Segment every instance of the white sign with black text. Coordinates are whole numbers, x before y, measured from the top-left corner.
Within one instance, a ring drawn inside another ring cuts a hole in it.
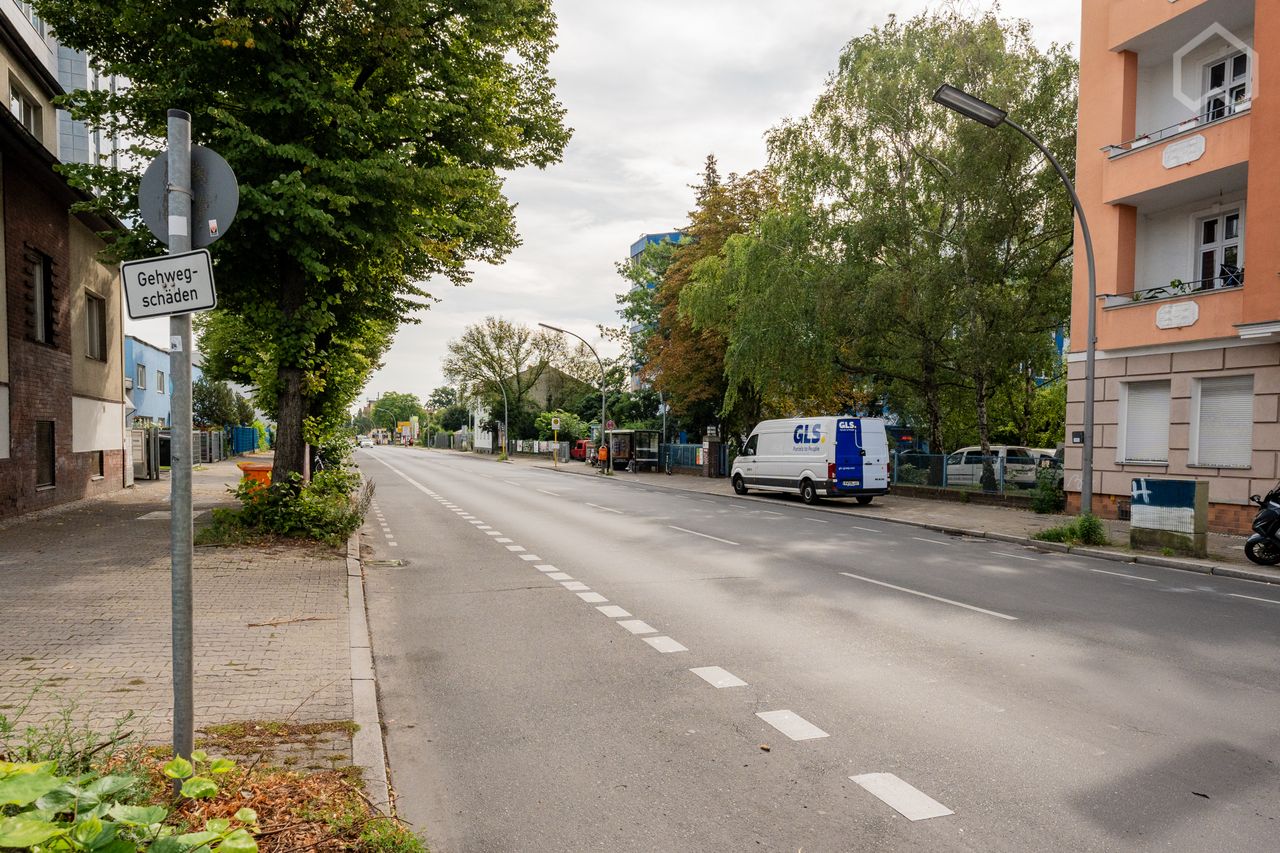
[[[194,251],[126,262],[121,265],[121,276],[126,296],[127,309],[130,319],[139,319],[189,313],[212,309],[217,305],[210,257],[208,251],[202,249]]]

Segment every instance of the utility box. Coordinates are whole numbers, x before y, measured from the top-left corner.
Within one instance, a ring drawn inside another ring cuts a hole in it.
[[[1169,549],[1181,554],[1198,557],[1207,557],[1208,482],[1203,480],[1181,480],[1134,478],[1131,483],[1130,524],[1130,544],[1131,548]]]

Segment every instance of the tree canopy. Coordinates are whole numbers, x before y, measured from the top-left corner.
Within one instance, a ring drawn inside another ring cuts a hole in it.
[[[144,0],[36,0],[37,10],[66,46],[92,54],[103,72],[128,78],[127,87],[75,92],[63,99],[75,117],[108,134],[138,140],[132,152],[146,157],[162,148],[167,109],[182,109],[192,114],[192,138],[228,159],[241,186],[238,219],[213,247],[220,307],[205,323],[202,344],[213,374],[247,380],[258,389],[258,402],[277,416],[276,480],[302,468],[303,441],[342,419],[399,326],[430,299],[419,283],[434,275],[463,284],[471,261],[498,262],[518,244],[511,205],[503,195],[499,171],[557,162],[569,137],[546,67],[554,45],[555,20],[549,0],[490,2],[397,0],[358,5],[338,0],[250,0],[225,4],[158,4]],[[138,172],[91,165],[67,168],[73,179],[98,191],[102,204],[125,221],[136,221]],[[155,253],[155,243],[140,227],[116,246],[121,256]]]

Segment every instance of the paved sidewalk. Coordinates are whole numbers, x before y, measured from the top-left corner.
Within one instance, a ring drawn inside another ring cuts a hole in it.
[[[995,537],[1026,539],[1038,531],[1072,521],[1074,517],[1054,514],[1042,515],[1020,509],[891,495],[876,498],[871,505],[863,506],[844,501],[824,501],[819,507],[826,511],[904,523],[950,531],[980,533]],[[1105,548],[1088,550],[1098,555],[1129,561],[1135,560],[1280,584],[1280,571],[1257,566],[1249,562],[1243,552],[1244,537],[1210,533],[1208,559],[1168,558],[1154,552],[1135,552],[1127,547],[1129,532],[1127,522],[1104,521],[1110,540],[1118,544]],[[714,479],[688,474],[614,472],[615,482],[643,483],[648,486],[728,496],[734,495],[728,478]],[[598,477],[603,476],[585,463],[577,461],[556,465],[543,458],[519,456],[509,460],[512,464],[550,469],[569,474]],[[751,492],[746,499],[771,501],[799,499],[771,493]],[[1043,547],[1054,549],[1062,547],[1046,543]]]
[[[0,529],[0,587],[4,592],[0,623],[0,713],[10,715],[27,702],[22,723],[48,722],[69,702],[77,704],[75,719],[103,729],[129,710],[138,715],[131,727],[150,742],[169,742],[172,722],[168,505],[169,481],[140,481],[133,489],[7,522]],[[346,553],[316,546],[286,545],[272,548],[196,547],[194,557],[196,726],[252,719],[322,722],[352,719]],[[240,478],[233,460],[198,467],[192,478],[197,527],[208,520],[211,507],[236,505],[226,488]]]

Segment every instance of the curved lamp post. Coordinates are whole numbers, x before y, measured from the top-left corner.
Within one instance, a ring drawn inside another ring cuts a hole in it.
[[[504,456],[508,453],[509,420],[508,419],[509,411],[508,400],[503,381],[498,381],[498,385],[503,396],[504,400],[504,412],[503,433],[502,452]]]
[[[1056,170],[1067,190],[1080,223],[1087,261],[1088,281],[1085,394],[1084,405],[1084,440],[1082,451],[1081,513],[1092,513],[1095,352],[1096,338],[1096,270],[1092,240],[1085,213],[1070,177],[1044,144],[1024,128],[1009,118],[1007,112],[945,83],[933,95],[934,101],[962,115],[992,128],[1007,124],[1023,136],[1042,152]]]
[[[568,334],[582,341],[588,348],[596,359],[600,369],[601,375],[601,442],[605,444],[606,404],[606,378],[603,363],[594,348],[581,336],[567,330],[544,323],[538,323],[539,326],[558,333]],[[611,473],[607,469],[605,473]]]

